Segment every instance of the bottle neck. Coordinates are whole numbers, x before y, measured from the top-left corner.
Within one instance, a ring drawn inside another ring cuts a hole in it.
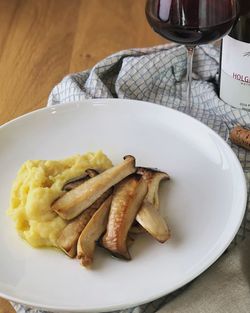
[[[240,16],[242,16],[249,15],[250,13],[250,1],[248,0],[238,0],[239,6],[239,12]]]
[[[238,20],[237,20],[235,25],[229,35],[231,37],[237,40],[244,41],[242,42],[250,43],[250,0],[240,0],[239,2],[238,0],[239,6],[239,15]]]

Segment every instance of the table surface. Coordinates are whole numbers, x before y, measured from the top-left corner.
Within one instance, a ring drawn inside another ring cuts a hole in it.
[[[144,12],[145,0],[44,0],[40,1],[34,0],[0,0],[0,125],[12,119],[25,113],[45,106],[51,89],[68,73],[84,70],[91,67],[98,61],[112,53],[132,47],[146,47],[166,43],[166,40],[155,34],[147,23]]]
[[[117,51],[133,47],[149,47],[154,45],[167,43],[164,39],[153,32],[147,23],[144,12],[145,0],[44,0],[40,1],[34,0],[0,0],[0,125],[18,116],[45,106],[51,89],[68,73],[79,71],[92,67],[96,62]],[[0,298],[0,313],[11,313],[15,312],[9,302]]]

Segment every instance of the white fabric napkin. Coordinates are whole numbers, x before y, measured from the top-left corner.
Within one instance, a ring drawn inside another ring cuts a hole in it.
[[[170,302],[160,309],[158,313],[178,312],[179,313],[250,313],[250,238],[247,238],[246,240],[224,255],[200,277],[195,281],[181,294],[173,301]]]
[[[53,88],[48,100],[48,105],[59,105],[64,102],[77,101],[88,98],[111,98],[115,97],[142,100],[158,103],[182,111],[186,110],[185,100],[186,88],[186,52],[184,46],[167,45],[144,49],[132,49],[117,53],[101,61],[89,70],[68,75],[59,84]],[[150,303],[134,308],[121,311],[128,313],[152,313],[158,311],[162,313],[182,312],[189,313],[210,313],[250,312],[250,202],[248,201],[246,215],[239,231],[233,243],[225,254],[207,271],[189,285],[171,294]],[[241,162],[248,184],[250,180],[250,152],[231,144],[228,138],[228,134],[231,127],[237,124],[250,126],[250,112],[234,109],[219,99],[218,94],[218,88],[219,50],[212,45],[197,47],[194,58],[192,92],[192,99],[193,103],[191,115],[198,119],[213,129],[229,143]],[[18,313],[41,313],[41,311],[29,309],[21,305],[13,304]]]

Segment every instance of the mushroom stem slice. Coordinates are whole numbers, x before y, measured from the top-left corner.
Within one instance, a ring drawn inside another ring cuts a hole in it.
[[[163,217],[160,215],[159,206],[159,197],[158,192],[161,181],[165,179],[169,179],[168,174],[154,169],[146,168],[138,168],[137,173],[141,174],[143,178],[147,183],[148,187],[148,191],[146,196],[139,211],[136,216],[136,221],[150,234],[157,240],[162,243],[170,238],[170,232],[168,228],[167,224]]]
[[[101,205],[105,200],[108,197],[112,194],[112,188],[110,188],[87,209],[69,223],[63,230],[57,241],[57,243],[58,247],[62,249],[69,257],[73,258],[76,256],[77,252],[77,242],[80,235],[96,211]]]
[[[128,249],[127,244],[127,236],[130,228],[140,207],[145,196],[147,192],[147,185],[144,179],[139,175],[134,174],[128,177],[115,186],[111,206],[107,228],[107,230],[102,240],[102,245],[111,252],[115,256],[129,260],[131,259]]]
[[[93,262],[93,258],[96,242],[100,237],[106,229],[107,225],[108,217],[109,212],[112,198],[110,195],[101,205],[99,208],[94,214],[87,225],[83,230],[78,240],[77,247],[77,257],[82,265],[86,267],[90,267]]]
[[[113,186],[129,175],[136,171],[135,162],[135,158],[132,156],[125,156],[123,162],[113,167],[86,181],[82,184],[68,192],[58,199],[52,204],[52,209],[60,216],[64,219],[68,220],[72,219],[78,215],[87,208],[106,191]]]
[[[89,208],[83,212],[76,218],[69,223],[63,230],[60,236],[57,241],[57,244],[60,249],[66,253],[69,257],[74,258],[76,255],[77,251],[76,246],[77,248],[77,241],[82,231],[89,221],[96,210],[95,208]]]
[[[170,237],[170,232],[166,222],[162,216],[160,214],[159,210],[156,210],[154,206],[149,202],[145,201],[144,200],[142,206],[136,217],[136,219],[147,232],[158,241],[162,243],[166,242]]]

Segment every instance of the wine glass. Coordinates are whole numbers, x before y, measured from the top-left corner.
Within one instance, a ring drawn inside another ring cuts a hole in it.
[[[187,109],[191,112],[191,95],[192,69],[194,50],[197,45],[205,44],[219,39],[229,33],[237,17],[237,0],[147,0],[145,10],[147,19],[152,28],[163,37],[169,40],[186,46],[187,52]]]

